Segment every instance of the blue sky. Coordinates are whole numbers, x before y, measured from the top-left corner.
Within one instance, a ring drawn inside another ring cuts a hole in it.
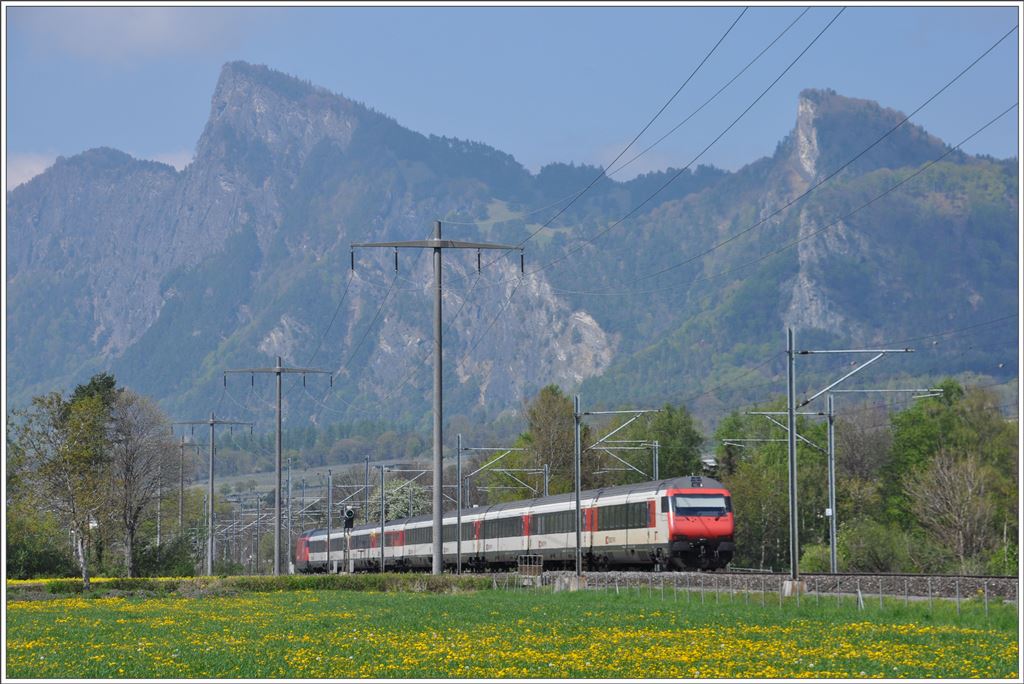
[[[742,6],[574,7],[47,7],[5,5],[7,188],[26,180],[53,161],[101,145],[183,166],[190,158],[208,115],[210,99],[222,63],[238,59],[270,66],[369,105],[417,131],[481,141],[507,152],[534,172],[547,162],[608,163],[670,97],[742,10]],[[827,87],[909,113],[1018,23],[1018,5],[980,7],[850,7],[795,66],[701,161],[732,170],[770,153],[793,126],[798,92],[807,87]],[[686,164],[754,99],[829,21],[838,8],[817,4],[767,53],[712,104],[619,176]],[[1020,34],[1018,30],[913,120],[949,143],[956,143],[1016,101],[1020,87]],[[795,19],[803,7],[753,5],[710,59],[640,141],[644,147],[687,116]],[[967,144],[966,151],[1010,158],[1018,153],[1019,111]]]

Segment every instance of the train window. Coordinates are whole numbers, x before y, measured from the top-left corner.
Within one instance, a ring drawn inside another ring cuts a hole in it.
[[[661,512],[664,513],[669,512],[669,502],[667,496],[663,496],[661,499]]]
[[[679,515],[694,516],[721,516],[731,511],[731,498],[720,494],[676,494],[674,498],[675,513]]]

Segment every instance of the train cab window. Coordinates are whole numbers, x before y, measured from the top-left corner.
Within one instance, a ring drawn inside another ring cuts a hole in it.
[[[732,511],[730,497],[720,494],[676,494],[674,498],[675,515],[690,516],[707,516],[720,517]]]
[[[669,499],[666,495],[661,498],[661,506],[660,510],[663,514],[669,512]]]

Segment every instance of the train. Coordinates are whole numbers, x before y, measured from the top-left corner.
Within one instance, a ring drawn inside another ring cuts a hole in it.
[[[719,481],[702,476],[691,476],[583,491],[580,495],[582,562],[587,570],[634,569],[661,570],[718,570],[729,564],[735,551],[732,497]],[[470,508],[461,510],[461,567],[468,571],[495,571],[516,568],[522,555],[549,569],[575,568],[576,528],[574,519],[575,493],[570,493]],[[326,528],[304,531],[295,542],[295,572],[353,572],[380,571],[382,562],[386,571],[429,571],[432,567],[432,517],[423,515],[385,522],[381,554],[381,524],[371,523],[331,530],[329,554]],[[449,571],[458,565],[457,514],[451,510],[443,515],[442,540],[443,567]]]

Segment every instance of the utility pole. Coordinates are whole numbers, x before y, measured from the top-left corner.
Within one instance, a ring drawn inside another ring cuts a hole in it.
[[[802,408],[821,395],[832,390],[841,383],[888,354],[899,353],[912,353],[914,349],[849,349],[827,350],[795,350],[793,332],[791,328],[787,331],[788,383],[787,401],[788,427],[790,534],[790,558],[791,562],[790,579],[792,591],[800,591],[799,580],[799,551],[797,521],[797,486],[796,441],[798,436],[796,430],[796,408]],[[875,354],[872,358],[802,401],[797,405],[795,397],[795,356],[800,355],[825,354]]]
[[[795,406],[795,359],[793,331],[790,327],[787,331],[787,421],[789,511],[790,515],[789,525],[790,539],[790,581],[795,582],[799,580],[798,565],[799,561],[798,557],[799,549],[798,540],[797,507],[796,423]]]
[[[208,493],[206,505],[207,525],[206,574],[212,577],[213,573],[214,545],[214,467],[216,448],[216,438],[215,429],[217,425],[248,425],[252,431],[253,422],[235,421],[217,419],[212,411],[209,420],[193,421],[178,421],[172,424],[179,425],[188,425],[192,426],[208,424],[210,429],[208,484]]]
[[[382,574],[385,570],[385,473],[387,469],[384,465],[380,465],[380,486],[381,492],[380,515],[380,538],[379,542],[380,554],[380,571]]]
[[[333,485],[332,472],[329,468],[327,480],[327,496],[326,527],[327,531],[326,550],[326,562],[327,572],[331,572],[330,560],[331,542],[330,538],[332,529]]]
[[[581,512],[581,477],[580,473],[582,444],[581,439],[581,421],[582,415],[580,405],[580,394],[575,394],[573,403],[574,421],[574,471],[575,509],[575,569],[577,579],[581,577],[582,571]]]
[[[183,510],[184,488],[184,454],[185,438],[182,434],[180,444],[179,467],[179,482],[178,505],[178,533],[180,537],[183,530]]]
[[[282,484],[282,374],[287,373],[303,374],[303,384],[305,384],[305,374],[310,373],[326,374],[331,375],[331,385],[333,385],[333,376],[329,371],[311,368],[286,368],[282,366],[282,358],[278,355],[276,367],[268,368],[231,369],[224,371],[224,386],[226,387],[228,373],[248,373],[252,375],[259,373],[274,373],[276,377],[276,471],[275,486],[274,565],[274,576],[280,576],[282,511],[281,500]]]
[[[658,441],[654,441],[652,444],[653,472],[653,480],[659,480],[659,448],[660,446]]]
[[[288,571],[291,575],[293,546],[292,541],[293,522],[292,513],[292,485],[291,472],[292,456],[288,459],[287,482],[286,490],[287,494],[286,498],[287,504],[287,526],[288,534],[287,549]]]
[[[369,480],[370,458],[368,454],[365,457],[364,484],[364,508],[363,506],[364,523],[369,523],[369,508],[368,504],[369,498]]]
[[[256,500],[256,511],[254,537],[254,552],[255,574],[260,575],[260,552],[259,547],[260,509],[261,499],[259,494],[254,492]]]
[[[463,449],[462,442],[462,433],[457,434],[457,451],[456,474],[457,489],[456,520],[456,549],[457,553],[456,574],[461,575],[462,567],[461,538],[462,534],[462,523],[461,519],[462,501],[462,491],[461,458]]]
[[[828,490],[828,509],[830,549],[830,570],[834,575],[837,571],[837,540],[835,474],[835,468],[834,395],[830,392],[827,397],[827,442],[828,450],[827,462]]]
[[[395,263],[397,272],[397,249],[402,248],[428,248],[433,250],[434,290],[434,348],[433,435],[433,494],[432,499],[433,513],[432,574],[440,574],[443,570],[442,541],[443,444],[442,437],[443,422],[442,379],[442,249],[476,249],[478,253],[478,271],[480,267],[480,251],[485,249],[492,250],[520,250],[522,272],[523,268],[522,248],[514,245],[441,240],[441,221],[434,221],[434,237],[430,240],[365,243],[352,243],[352,266],[354,270],[354,249],[359,248],[391,247],[395,249]]]

